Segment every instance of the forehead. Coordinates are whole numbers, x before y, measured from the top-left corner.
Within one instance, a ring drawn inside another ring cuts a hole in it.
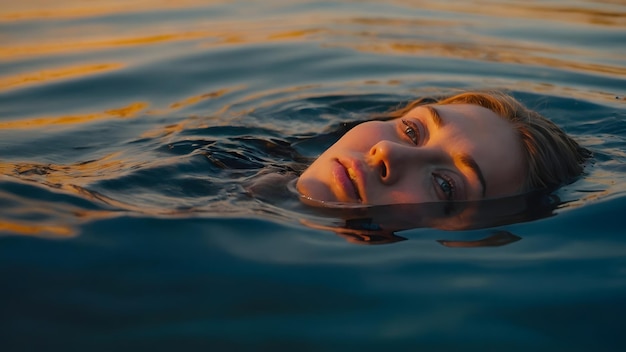
[[[489,109],[477,105],[469,104],[447,104],[443,105],[435,104],[417,106],[404,116],[417,117],[426,117],[441,125],[452,123],[467,123],[468,125],[495,124],[509,127],[510,123]],[[432,115],[440,115],[438,117]]]
[[[443,127],[462,129],[466,129],[470,132],[474,132],[478,133],[482,131],[486,134],[497,132],[514,134],[514,129],[512,124],[489,109],[477,105],[467,104],[453,104],[441,105],[434,104],[419,106],[411,110],[402,117],[416,118],[428,123],[429,128],[445,128]]]

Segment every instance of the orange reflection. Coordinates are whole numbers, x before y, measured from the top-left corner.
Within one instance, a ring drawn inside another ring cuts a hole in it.
[[[63,218],[67,226],[56,226],[60,228],[72,228],[81,223],[123,215],[129,211],[142,214],[163,215],[179,215],[181,211],[150,206],[129,204],[109,197],[101,193],[88,189],[88,185],[101,180],[117,179],[130,172],[139,168],[148,168],[171,163],[176,157],[146,160],[141,156],[130,153],[115,152],[98,159],[66,165],[58,164],[20,163],[0,162],[0,174],[23,181],[30,182],[53,189],[57,192],[66,192],[72,194],[110,206],[116,210],[87,210],[71,205],[40,200],[28,199],[0,191],[0,199],[4,199],[20,206],[8,208],[11,213],[0,213],[0,222],[4,221],[3,216],[11,216],[11,214],[40,214],[57,219]],[[44,225],[37,223],[31,226],[26,223],[20,233],[30,231],[34,234]],[[18,226],[12,226],[11,231],[21,228]],[[12,219],[5,222],[13,224]]]
[[[11,58],[57,54],[65,54],[78,51],[82,52],[90,50],[100,50],[120,46],[127,46],[146,45],[174,41],[198,39],[210,36],[210,32],[182,32],[180,33],[170,33],[155,35],[100,40],[71,42],[41,43],[10,47],[0,47],[0,57]]]
[[[116,63],[104,63],[102,64],[96,64],[68,67],[44,70],[37,72],[28,73],[10,76],[0,79],[0,90],[17,86],[21,86],[34,83],[41,83],[49,81],[70,78],[119,69],[124,65]]]
[[[159,127],[145,132],[141,134],[140,138],[155,138],[169,135],[173,133],[179,132],[184,130],[192,125],[196,128],[206,123],[206,119],[200,119],[196,116],[192,116],[179,122],[164,126]],[[237,87],[224,88],[214,91],[193,96],[170,104],[169,109],[172,110],[184,108],[201,102],[206,100],[219,98],[229,93],[241,90],[246,86],[235,86]],[[169,112],[167,108],[163,110],[151,110],[147,113],[154,114],[161,114]],[[227,104],[214,114],[219,115],[227,110],[230,106]]]
[[[320,32],[320,30],[318,29],[306,29],[302,30],[295,30],[275,33],[268,35],[268,39],[272,40],[293,39],[300,38],[313,34]]]
[[[86,184],[101,179],[113,178],[134,167],[138,167],[145,162],[128,158],[125,159],[122,152],[115,152],[98,159],[81,162],[68,165],[25,163],[19,163],[15,164],[7,163],[0,163],[0,172],[9,175],[19,176],[20,179],[35,181],[56,186],[67,185]]]
[[[125,213],[121,211],[97,210],[88,210],[66,203],[27,197],[0,190],[0,199],[12,205],[0,213],[0,233],[5,234],[45,237],[63,238],[78,236],[81,224],[103,219],[111,218]],[[16,176],[22,181],[29,181],[49,187],[56,191],[67,191],[71,193],[80,194],[82,198],[96,199],[106,204],[111,204],[106,197],[100,197],[94,196],[95,192],[85,191],[82,187],[69,184],[50,183],[49,181],[58,182],[62,179],[45,180],[47,173],[58,173],[61,168],[56,166],[46,166],[31,164],[13,165],[5,163],[0,163],[0,173],[10,176]],[[34,172],[23,177],[18,171],[28,169]],[[64,182],[72,182],[68,176]],[[80,181],[79,178],[72,181]]]
[[[144,102],[136,102],[124,107],[105,111],[105,114],[121,118],[129,118],[134,117],[140,112],[148,106],[148,103]]]
[[[0,129],[33,129],[43,127],[58,125],[66,125],[79,124],[91,122],[98,120],[105,120],[112,117],[117,118],[131,118],[136,116],[149,105],[145,102],[136,102],[127,106],[119,108],[108,110],[102,113],[96,113],[81,115],[76,115],[53,117],[46,117],[9,121],[0,121]]]
[[[347,44],[360,51],[390,54],[408,54],[420,56],[445,57],[458,58],[530,65],[536,65],[581,71],[593,72],[610,75],[626,75],[626,67],[613,66],[587,62],[572,61],[544,56],[532,55],[551,52],[541,47],[532,47],[516,46],[508,44],[486,43],[473,43],[451,44],[436,42],[413,42],[409,43],[399,42],[384,43],[380,41],[376,44]]]
[[[47,178],[50,182],[63,184],[76,183],[76,178],[89,178],[89,180],[81,180],[81,183],[91,182],[97,179],[103,178],[107,179],[112,177],[119,176],[121,172],[128,170],[132,167],[138,167],[145,162],[139,160],[125,159],[122,152],[115,152],[98,159],[65,166],[61,165],[57,166],[59,173],[49,174]]]
[[[42,0],[32,0],[28,1],[19,1],[3,3],[2,9],[0,9],[0,21],[38,20],[47,19],[63,19],[84,18],[146,11],[146,7],[156,11],[163,11],[181,8],[186,8],[204,6],[208,4],[224,3],[226,0],[222,1],[216,0],[205,1],[201,0],[179,0],[175,1],[165,0],[138,0],[130,1],[108,0],[72,1],[62,1],[62,2]]]
[[[188,41],[202,39],[213,39],[218,41],[211,41],[211,46],[227,44],[260,43],[259,42],[301,39],[313,34],[321,32],[318,28],[287,31],[275,31],[256,25],[232,22],[224,23],[221,30],[204,30],[173,32],[151,35],[105,39],[73,39],[65,41],[46,42],[27,45],[22,44],[0,47],[0,57],[14,59],[35,56],[62,54],[108,49],[125,46],[130,47],[134,46],[159,44],[177,41]],[[293,24],[300,26],[302,24]]]
[[[172,134],[178,132],[182,131],[186,129],[189,122],[195,118],[187,120],[177,123],[169,125],[145,132],[140,135],[141,138],[154,138],[167,136]]]
[[[559,3],[522,1],[508,1],[504,2],[499,0],[446,2],[440,1],[408,1],[402,0],[401,2],[395,1],[398,6],[417,7],[424,9],[437,10],[468,15],[484,15],[496,18],[548,19],[554,21],[581,23],[610,26],[626,26],[626,13],[618,7],[610,7],[611,1],[604,1],[608,6],[603,9],[595,3],[586,4],[582,3],[575,3],[563,5]]]
[[[198,95],[187,98],[181,101],[175,102],[170,105],[170,108],[175,109],[195,104],[201,101],[220,97],[229,92],[233,89],[221,89],[216,91],[215,91]]]
[[[143,167],[148,167],[170,162],[168,158],[163,158],[147,160],[132,152],[114,152],[100,158],[66,165],[61,164],[20,162],[16,163],[6,162],[0,162],[0,175],[6,175],[20,179],[46,185],[56,189],[61,189],[93,199],[97,199],[109,204],[109,200],[101,195],[90,191],[82,187],[100,180],[114,179],[122,176],[129,171]],[[124,205],[119,207],[126,208]]]
[[[15,234],[31,236],[39,236],[68,237],[72,237],[76,235],[75,230],[68,226],[56,225],[43,225],[23,224],[15,222],[10,222],[5,220],[0,222],[0,232],[3,231],[10,232]]]
[[[602,6],[591,6],[587,4],[540,4],[536,2],[470,1],[443,2],[431,0],[409,1],[395,1],[397,7],[418,7],[425,11],[437,11],[445,13],[438,18],[388,18],[346,17],[340,13],[322,9],[291,14],[280,18],[280,28],[277,28],[276,18],[270,16],[271,10],[256,17],[245,12],[245,5],[232,11],[242,11],[241,16],[235,14],[229,18],[212,18],[207,22],[196,18],[188,22],[180,21],[176,27],[147,22],[127,28],[137,35],[130,36],[113,32],[104,37],[101,31],[82,33],[80,29],[91,28],[88,23],[60,28],[59,32],[45,33],[40,37],[27,39],[32,43],[26,43],[22,40],[0,48],[0,56],[15,58],[93,50],[100,50],[122,46],[139,46],[185,40],[209,39],[203,45],[216,45],[264,42],[278,40],[301,40],[319,34],[319,39],[334,41],[338,35],[367,36],[376,40],[367,40],[363,45],[377,45],[383,37],[391,38],[398,34],[406,37],[411,31],[441,33],[449,33],[452,37],[456,28],[465,38],[464,26],[480,26],[481,17],[490,16],[490,26],[506,18],[559,21],[593,26],[626,27],[626,11],[608,1]],[[17,2],[8,3],[0,12],[0,21],[22,21],[46,19],[86,18],[116,14],[127,14],[197,8],[203,11],[216,4],[227,3],[227,1],[209,1],[193,0],[172,2],[164,0],[114,1],[97,0],[86,3],[77,1],[61,2],[31,1],[21,5]],[[266,1],[268,9],[281,6],[288,1]],[[359,27],[352,33],[342,32],[346,23]],[[84,37],[67,35],[68,30],[75,31]],[[104,23],[104,34],[108,27]]]

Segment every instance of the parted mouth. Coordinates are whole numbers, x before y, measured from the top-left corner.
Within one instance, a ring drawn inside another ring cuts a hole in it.
[[[354,163],[344,161],[336,160],[342,167],[347,177],[347,179],[350,183],[352,190],[354,193],[355,197],[358,202],[362,202],[363,200],[362,196],[359,189],[359,184],[358,179],[360,175],[355,165],[349,165]]]

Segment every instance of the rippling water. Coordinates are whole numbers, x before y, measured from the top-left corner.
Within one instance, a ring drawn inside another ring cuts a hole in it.
[[[626,311],[626,221],[626,7],[622,1],[310,1],[50,1],[3,2],[0,12],[0,273],[4,285],[0,295],[2,350],[171,350],[175,348],[225,350],[623,350],[626,346],[622,321]],[[556,192],[561,202],[551,215],[537,220],[477,230],[443,231],[423,226],[398,233],[408,240],[380,246],[354,245],[354,240],[314,226],[306,226],[306,220],[324,221],[282,193],[254,194],[247,185],[262,175],[295,172],[337,138],[344,123],[356,122],[415,97],[465,89],[504,89],[558,123],[595,153],[583,179]],[[515,241],[501,247],[453,248],[445,243],[474,243],[494,234],[514,234]]]

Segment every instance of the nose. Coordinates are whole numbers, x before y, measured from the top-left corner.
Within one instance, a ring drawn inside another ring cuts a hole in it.
[[[401,176],[405,165],[409,162],[406,147],[396,143],[384,140],[375,144],[369,151],[370,163],[378,175],[378,177],[383,184],[389,185],[395,183]]]

